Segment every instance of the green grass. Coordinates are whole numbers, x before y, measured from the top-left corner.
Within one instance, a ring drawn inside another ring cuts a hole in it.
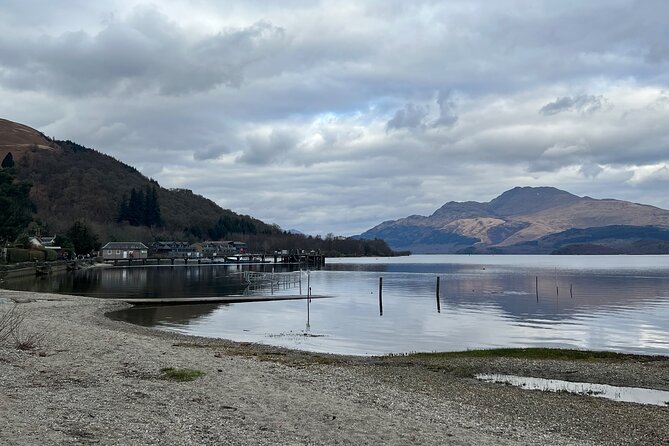
[[[638,360],[642,358],[645,360],[652,360],[654,357],[643,357],[635,355],[601,351],[592,351],[568,349],[534,348],[501,348],[499,349],[491,349],[471,350],[456,352],[417,353],[408,355],[405,357],[420,359],[438,359],[461,358],[495,358],[502,357],[528,359],[580,360]]]
[[[205,373],[199,370],[192,369],[186,368],[174,368],[170,367],[160,369],[161,374],[163,379],[181,382],[193,381],[194,380],[205,375]]]

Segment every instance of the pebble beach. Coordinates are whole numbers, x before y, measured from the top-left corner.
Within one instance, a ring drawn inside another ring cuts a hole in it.
[[[72,296],[0,290],[0,315],[14,307],[22,317],[22,334],[35,340],[29,348],[19,350],[11,336],[0,343],[0,445],[66,445],[77,444],[124,445],[311,445],[378,444],[401,445],[654,445],[669,444],[669,408],[613,401],[571,394],[533,391],[475,380],[476,373],[497,373],[669,390],[669,357],[636,357],[623,360],[574,360],[464,357],[440,358],[403,356],[387,357],[351,357],[316,354],[224,340],[191,337],[111,320],[105,314],[129,306],[119,301]],[[197,370],[199,376],[190,381],[176,381],[165,376],[165,368]]]

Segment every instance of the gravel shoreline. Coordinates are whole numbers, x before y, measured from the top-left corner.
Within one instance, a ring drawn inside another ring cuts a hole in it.
[[[353,444],[550,445],[669,445],[669,408],[616,402],[595,398],[558,393],[530,392],[514,387],[480,382],[473,378],[475,373],[500,373],[669,390],[669,358],[581,361],[480,358],[419,359],[412,357],[367,358],[320,355],[251,344],[184,336],[110,320],[105,314],[128,305],[117,301],[60,295],[0,290],[0,315],[18,301],[26,329],[42,336],[35,350],[17,350],[9,339],[0,345],[0,445],[64,444],[140,445],[149,444],[174,445]],[[164,367],[194,368],[206,375],[188,383],[163,379],[160,372]]]

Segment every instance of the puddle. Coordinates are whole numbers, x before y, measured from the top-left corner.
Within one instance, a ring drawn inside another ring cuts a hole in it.
[[[497,374],[477,374],[475,378],[487,382],[508,384],[530,390],[538,390],[554,392],[566,392],[575,394],[610,399],[616,401],[630,402],[642,404],[669,407],[669,391],[630,387],[620,387],[608,385],[568,381]]]

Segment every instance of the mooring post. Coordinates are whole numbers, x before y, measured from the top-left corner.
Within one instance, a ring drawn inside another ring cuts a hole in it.
[[[573,298],[573,284],[570,284],[570,297]]]
[[[383,279],[381,276],[379,279],[379,294],[378,292],[379,298],[379,306],[380,316],[384,315],[383,314],[382,292]]]
[[[437,310],[439,314],[440,312],[440,278],[441,277],[437,276],[436,283],[436,296]]]
[[[557,266],[555,269],[555,278],[556,292],[556,296],[559,296],[559,291],[557,277]]]
[[[535,276],[535,284],[536,296],[537,302],[539,301],[538,284],[538,276]]]

